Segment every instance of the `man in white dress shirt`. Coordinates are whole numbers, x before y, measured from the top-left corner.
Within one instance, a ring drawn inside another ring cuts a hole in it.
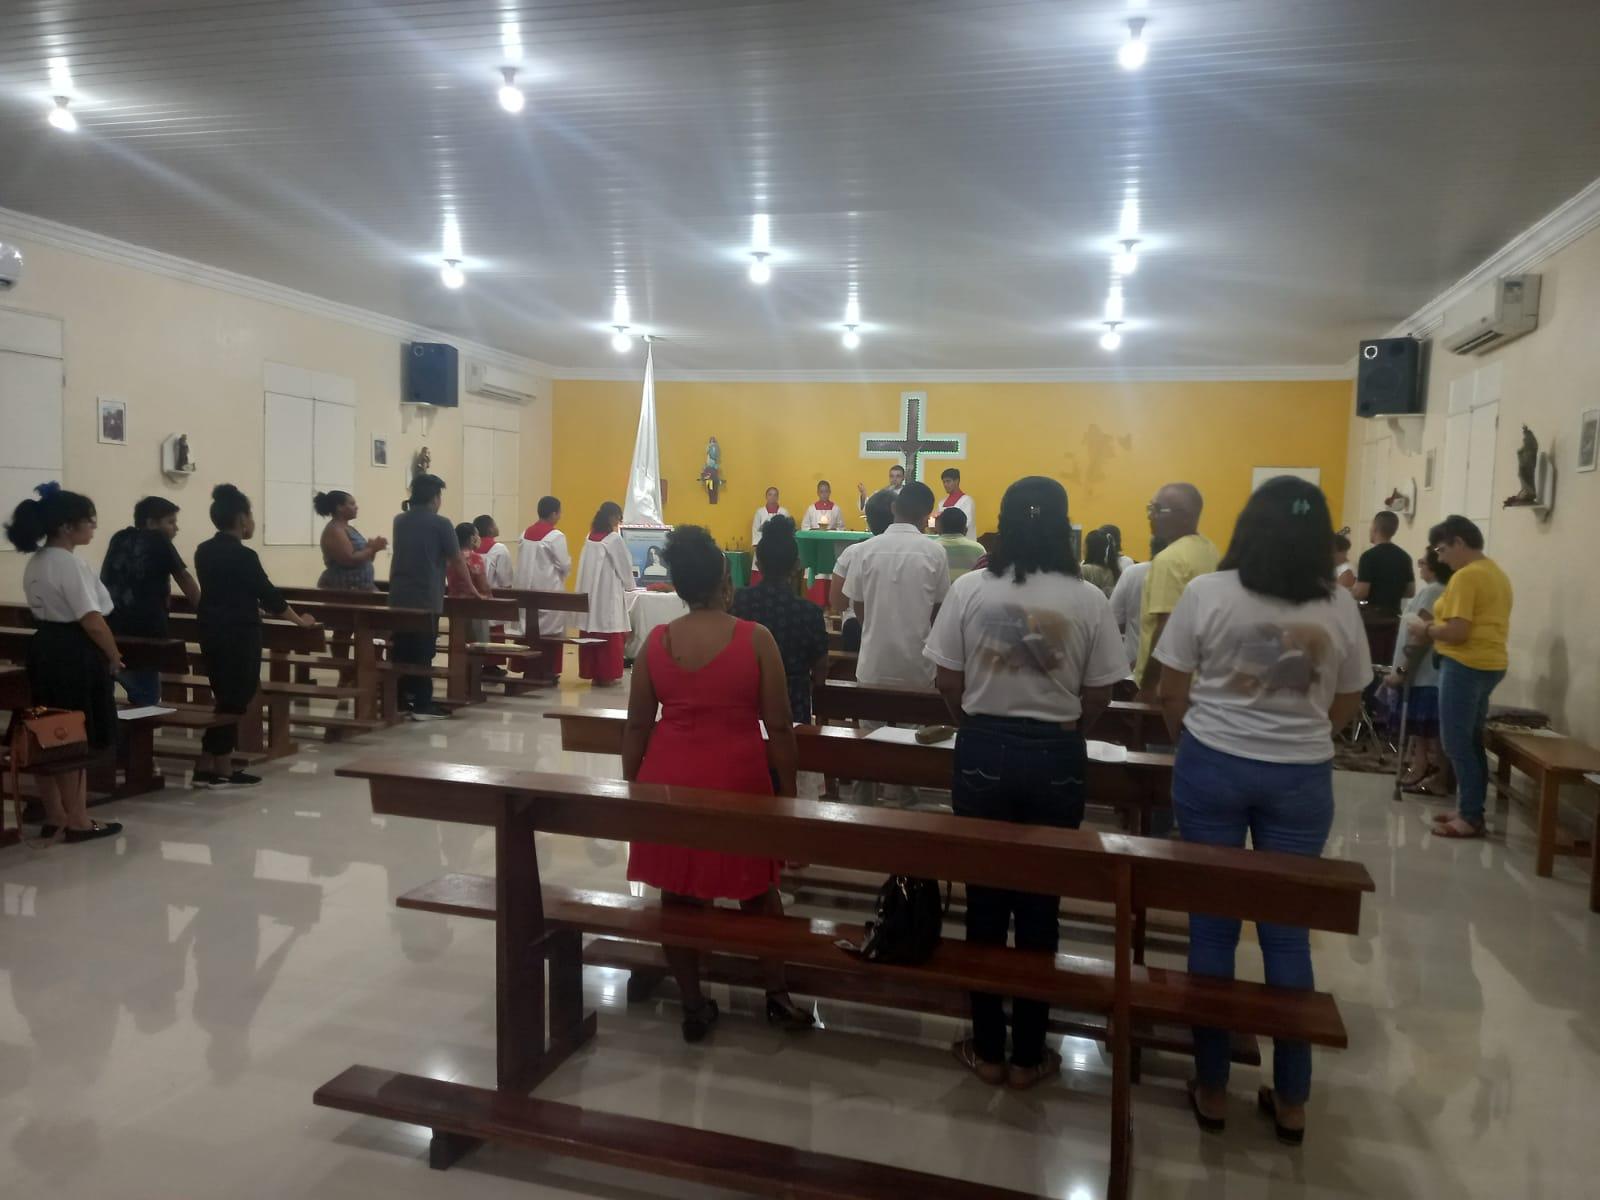
[[[778,515],[790,516],[786,508],[781,507],[779,503],[779,490],[775,487],[769,487],[766,492],[764,506],[756,511],[753,519],[751,543],[752,551],[760,542],[763,528],[769,520]]]
[[[945,493],[939,507],[939,511],[950,508],[956,508],[963,512],[967,519],[967,535],[975,539],[979,532],[975,516],[975,508],[972,498],[961,489],[961,472],[954,468],[949,468],[942,472],[941,481]]]
[[[907,483],[893,503],[894,523],[881,535],[858,545],[849,566],[843,589],[862,625],[862,641],[857,661],[856,679],[863,684],[929,690],[934,687],[934,664],[922,654],[934,619],[951,586],[947,556],[940,544],[923,532],[935,502],[931,489],[919,482]],[[859,784],[856,799],[867,804],[875,801],[875,787]],[[915,788],[895,789],[896,803],[915,802]]]
[[[889,468],[887,484],[885,490],[894,496],[898,496],[905,485],[906,479],[906,473],[903,465],[895,464]],[[868,493],[864,483],[858,482],[858,508],[864,515],[868,499]]]

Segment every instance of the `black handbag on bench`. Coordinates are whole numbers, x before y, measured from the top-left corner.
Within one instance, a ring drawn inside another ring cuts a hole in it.
[[[859,948],[842,943],[865,961],[916,966],[931,957],[942,937],[944,906],[937,881],[896,874],[887,880],[878,893],[875,916],[865,927],[865,940]]]

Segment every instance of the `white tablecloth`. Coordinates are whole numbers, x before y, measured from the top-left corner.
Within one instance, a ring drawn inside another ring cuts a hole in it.
[[[646,638],[655,627],[668,623],[688,612],[687,605],[674,593],[640,591],[626,593],[631,628],[625,647],[625,657],[632,661],[644,648]]]

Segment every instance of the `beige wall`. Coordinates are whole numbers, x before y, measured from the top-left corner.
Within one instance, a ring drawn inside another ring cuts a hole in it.
[[[1445,424],[1450,386],[1454,380],[1492,362],[1503,370],[1494,477],[1494,514],[1485,528],[1488,553],[1509,572],[1516,590],[1507,681],[1496,691],[1495,702],[1533,706],[1549,712],[1557,729],[1600,746],[1600,625],[1591,616],[1595,596],[1600,594],[1600,473],[1575,471],[1580,411],[1600,405],[1600,341],[1594,325],[1600,309],[1600,230],[1579,239],[1531,269],[1543,275],[1539,329],[1489,356],[1454,356],[1435,346],[1428,385],[1427,413],[1419,452],[1408,455],[1387,436],[1368,450],[1369,421],[1352,421],[1345,520],[1363,534],[1369,517],[1361,487],[1364,452],[1377,455],[1381,489],[1415,478],[1421,488],[1426,450],[1437,450],[1437,471],[1443,473]],[[1499,501],[1517,491],[1516,454],[1524,422],[1553,455],[1556,476],[1555,505],[1547,521],[1527,509],[1502,509]],[[1414,554],[1424,549],[1428,526],[1440,518],[1441,491],[1437,482],[1434,491],[1420,491],[1416,520],[1403,523],[1397,541]]]
[[[186,557],[211,531],[205,512],[213,485],[233,481],[256,500],[260,520],[263,491],[263,362],[278,362],[351,378],[358,396],[355,491],[364,511],[356,524],[369,534],[386,533],[401,500],[411,455],[425,443],[432,452],[433,470],[448,482],[445,512],[460,520],[449,499],[460,496],[463,410],[437,410],[426,430],[422,418],[399,405],[401,336],[8,234],[28,256],[23,283],[0,297],[0,306],[61,318],[64,324],[65,486],[91,495],[99,509],[102,533],[86,554],[97,563],[108,534],[129,522],[132,503],[145,494],[167,495],[182,506],[179,546]],[[539,399],[520,408],[520,512],[497,515],[509,533],[531,521],[534,503],[549,487],[550,385],[538,380]],[[317,549],[257,546],[268,571],[281,584],[311,585],[322,567]],[[198,473],[175,485],[160,473],[158,447],[167,434],[187,432]],[[103,393],[127,400],[127,446],[99,445],[96,438],[96,398]],[[0,598],[20,597],[21,555],[0,551]],[[390,467],[368,466],[370,437],[381,434],[390,437]]]

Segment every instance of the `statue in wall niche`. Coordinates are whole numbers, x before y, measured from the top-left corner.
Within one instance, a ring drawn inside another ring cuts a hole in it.
[[[1524,425],[1522,443],[1517,452],[1517,468],[1520,487],[1518,493],[1504,501],[1504,507],[1536,505],[1539,501],[1537,490],[1536,477],[1539,450],[1538,441],[1528,426]]]
[[[431,469],[431,455],[428,447],[423,446],[414,454],[412,462],[412,476],[415,478],[429,473]]]
[[[705,462],[699,480],[705,489],[710,503],[714,504],[718,503],[720,490],[725,482],[721,468],[721,452],[716,436],[711,436],[706,449]]]

